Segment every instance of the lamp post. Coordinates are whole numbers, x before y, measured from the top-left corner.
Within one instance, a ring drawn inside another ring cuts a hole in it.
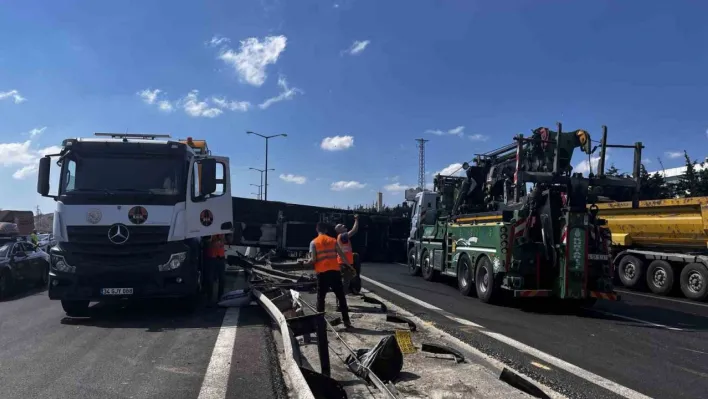
[[[260,172],[260,180],[261,192],[264,186],[263,181],[263,173],[267,171],[272,171],[276,170],[272,168],[270,169],[264,170],[256,168],[250,167],[249,166],[249,170],[252,170]],[[261,193],[261,197],[260,199],[263,199]]]
[[[257,200],[258,198],[260,201],[262,194],[262,186],[260,185],[254,184],[250,184],[250,185],[258,188]]]
[[[259,136],[265,139],[265,144],[266,142],[265,149],[265,177],[264,194],[263,198],[266,202],[267,200],[268,175],[268,149],[269,139],[282,136],[283,137],[287,137],[287,134],[279,134],[267,136],[251,131],[247,131],[246,134],[251,134]]]

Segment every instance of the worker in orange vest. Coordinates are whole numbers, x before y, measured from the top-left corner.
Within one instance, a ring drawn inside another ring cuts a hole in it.
[[[217,302],[219,298],[223,295],[225,280],[225,240],[223,234],[218,234],[210,237],[205,248],[205,262],[206,270],[205,277],[207,280],[207,294],[211,302]]]
[[[350,239],[357,233],[359,225],[358,215],[354,215],[354,224],[351,230],[347,232],[346,225],[340,224],[334,227],[337,234],[337,242],[342,249],[349,264],[355,267],[354,262],[352,245]],[[350,286],[352,279],[354,279],[358,273],[357,270],[346,266],[343,260],[338,254],[337,258],[343,278],[343,288],[345,295],[350,293]]]
[[[346,266],[353,267],[351,263],[347,260],[346,256],[336,239],[327,235],[327,224],[321,222],[316,225],[317,237],[310,242],[310,259],[306,262],[314,265],[315,270],[317,277],[317,295],[316,308],[318,312],[324,312],[326,294],[331,289],[334,293],[338,301],[340,310],[342,314],[342,321],[346,327],[351,327],[346,299],[342,284],[342,275],[337,256],[339,255]]]

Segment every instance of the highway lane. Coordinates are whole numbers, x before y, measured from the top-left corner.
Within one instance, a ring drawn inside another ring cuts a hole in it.
[[[642,394],[658,398],[702,398],[708,390],[708,308],[680,303],[673,303],[649,297],[624,295],[622,303],[599,302],[590,310],[571,312],[556,309],[550,311],[544,302],[511,302],[501,306],[485,305],[473,297],[464,297],[457,291],[455,279],[444,279],[440,282],[430,283],[419,277],[408,276],[406,266],[394,264],[365,264],[362,270],[364,276],[463,319],[481,325],[490,331],[524,344]],[[569,367],[557,366],[491,337],[480,332],[479,328],[454,322],[448,317],[440,317],[440,312],[422,306],[365,281],[364,286],[387,299],[391,300],[428,319],[484,352],[512,365],[570,396],[591,398],[618,397],[615,391],[601,387],[576,373],[568,372]]]
[[[285,394],[268,317],[258,306],[236,309],[200,308],[188,313],[168,301],[150,301],[124,307],[98,304],[92,307],[92,319],[71,319],[66,317],[58,301],[50,301],[44,291],[34,291],[0,303],[0,395],[3,399],[38,398],[180,398],[221,399],[225,397],[282,398]],[[218,338],[221,350],[213,350]],[[223,318],[228,310],[229,318]]]

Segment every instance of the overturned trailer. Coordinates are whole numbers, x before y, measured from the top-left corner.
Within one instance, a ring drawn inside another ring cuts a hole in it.
[[[327,222],[333,226],[339,222],[351,228],[354,223],[354,213],[359,214],[359,233],[352,238],[352,245],[364,261],[404,261],[406,241],[410,226],[410,219],[349,210],[311,206],[272,201],[266,201],[237,197],[233,197],[234,231],[231,240],[231,245],[257,247],[263,250],[273,249],[291,254],[296,256],[308,251],[310,241],[315,237],[315,225],[319,222]]]

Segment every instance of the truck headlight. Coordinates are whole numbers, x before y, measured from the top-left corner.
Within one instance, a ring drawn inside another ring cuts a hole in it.
[[[187,252],[182,252],[180,253],[172,254],[168,262],[164,264],[158,266],[158,271],[167,271],[174,270],[180,267],[185,261],[187,256]]]
[[[51,255],[50,260],[51,258],[51,267],[55,270],[62,272],[69,273],[76,273],[76,267],[68,264],[63,256],[57,255]]]

